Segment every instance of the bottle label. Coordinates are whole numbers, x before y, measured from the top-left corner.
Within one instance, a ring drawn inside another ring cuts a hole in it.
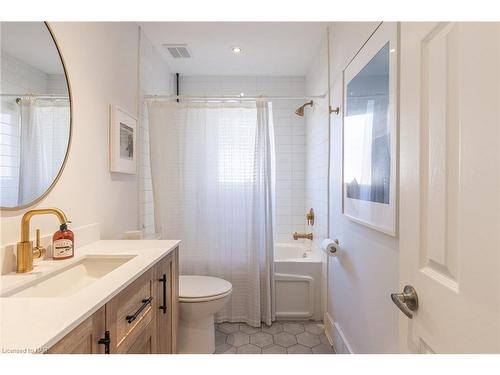
[[[53,258],[61,258],[68,257],[73,255],[73,242],[69,239],[58,239],[60,240],[55,240],[53,243]]]

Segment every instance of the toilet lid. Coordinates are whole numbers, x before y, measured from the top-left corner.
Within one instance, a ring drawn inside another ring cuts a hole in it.
[[[232,288],[232,284],[226,280],[215,277],[208,276],[188,275],[179,275],[179,298],[184,299],[196,299],[216,296],[228,293]]]

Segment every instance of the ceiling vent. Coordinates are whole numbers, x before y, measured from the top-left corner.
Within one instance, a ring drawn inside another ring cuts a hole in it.
[[[163,44],[163,47],[167,49],[170,54],[173,58],[191,58],[191,54],[188,48],[187,49],[187,44]]]

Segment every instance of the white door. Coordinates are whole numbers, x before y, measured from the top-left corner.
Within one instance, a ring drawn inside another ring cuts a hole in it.
[[[401,23],[400,48],[400,266],[400,286],[410,285],[414,287],[418,296],[418,309],[410,320],[401,312],[400,329],[400,347],[402,352],[439,353],[481,353],[500,352],[500,133],[500,23]]]

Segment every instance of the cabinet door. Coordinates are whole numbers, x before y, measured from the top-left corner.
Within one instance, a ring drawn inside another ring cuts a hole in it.
[[[138,350],[137,340],[147,341],[148,331],[154,328],[154,324],[149,324],[155,320],[157,315],[154,306],[156,303],[156,291],[154,279],[154,268],[147,271],[110,301],[106,305],[106,315],[107,329],[110,335],[110,353],[126,353],[132,350]],[[151,347],[152,353],[156,352],[156,329],[150,334],[152,337]]]
[[[157,302],[156,306],[157,312],[157,341],[158,352],[162,354],[177,353],[177,335],[178,313],[178,250],[176,249],[160,261],[156,266],[157,292]]]
[[[48,354],[93,354],[104,353],[104,346],[99,344],[98,345],[98,340],[104,336],[105,328],[105,308],[102,307],[64,337],[48,350]]]
[[[156,321],[152,320],[140,333],[132,344],[125,349],[124,354],[157,354],[156,333],[155,334],[156,327]]]

